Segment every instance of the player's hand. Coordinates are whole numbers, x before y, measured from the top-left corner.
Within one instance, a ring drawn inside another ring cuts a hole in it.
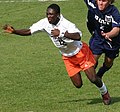
[[[9,33],[13,33],[14,29],[12,26],[5,24],[7,25],[3,26],[3,28],[4,32]]]
[[[102,30],[101,33],[101,35],[106,39],[110,41],[112,41],[112,40],[106,32],[105,34]]]
[[[59,29],[58,29],[51,30],[51,33],[53,37],[58,37],[60,33],[60,30]]]

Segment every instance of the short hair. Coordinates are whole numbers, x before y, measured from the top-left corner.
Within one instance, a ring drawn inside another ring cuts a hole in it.
[[[61,14],[60,13],[60,7],[56,4],[53,4],[49,5],[47,9],[51,8],[52,9],[57,13]]]
[[[115,2],[115,0],[108,0],[112,3],[111,4]]]
[[[115,2],[115,0],[109,0],[107,1],[111,2],[111,4]],[[98,0],[94,0],[96,1]]]

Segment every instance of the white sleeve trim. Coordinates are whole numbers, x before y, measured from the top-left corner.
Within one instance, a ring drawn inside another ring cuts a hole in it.
[[[88,0],[88,5],[95,9],[96,8],[94,4]]]

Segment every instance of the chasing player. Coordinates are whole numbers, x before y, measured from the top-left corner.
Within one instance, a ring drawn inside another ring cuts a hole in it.
[[[101,55],[104,53],[105,55],[104,61],[102,67],[98,69],[97,76],[101,78],[103,78],[102,77],[106,71],[108,71],[113,65],[114,59],[119,56],[120,40],[120,14],[118,10],[113,4],[115,0],[84,0],[87,5],[88,9],[88,13],[87,20],[88,18],[87,25],[87,26],[89,30],[92,35],[92,36],[89,43],[90,44],[90,48],[92,51],[94,55],[94,57],[97,63],[96,64],[95,68],[97,67],[98,61]]]

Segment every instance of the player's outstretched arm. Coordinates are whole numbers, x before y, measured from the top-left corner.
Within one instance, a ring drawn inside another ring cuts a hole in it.
[[[3,30],[7,33],[15,34],[23,36],[31,35],[31,33],[30,29],[23,29],[17,30],[13,28],[13,27],[9,25],[5,25],[4,27],[3,25]]]

